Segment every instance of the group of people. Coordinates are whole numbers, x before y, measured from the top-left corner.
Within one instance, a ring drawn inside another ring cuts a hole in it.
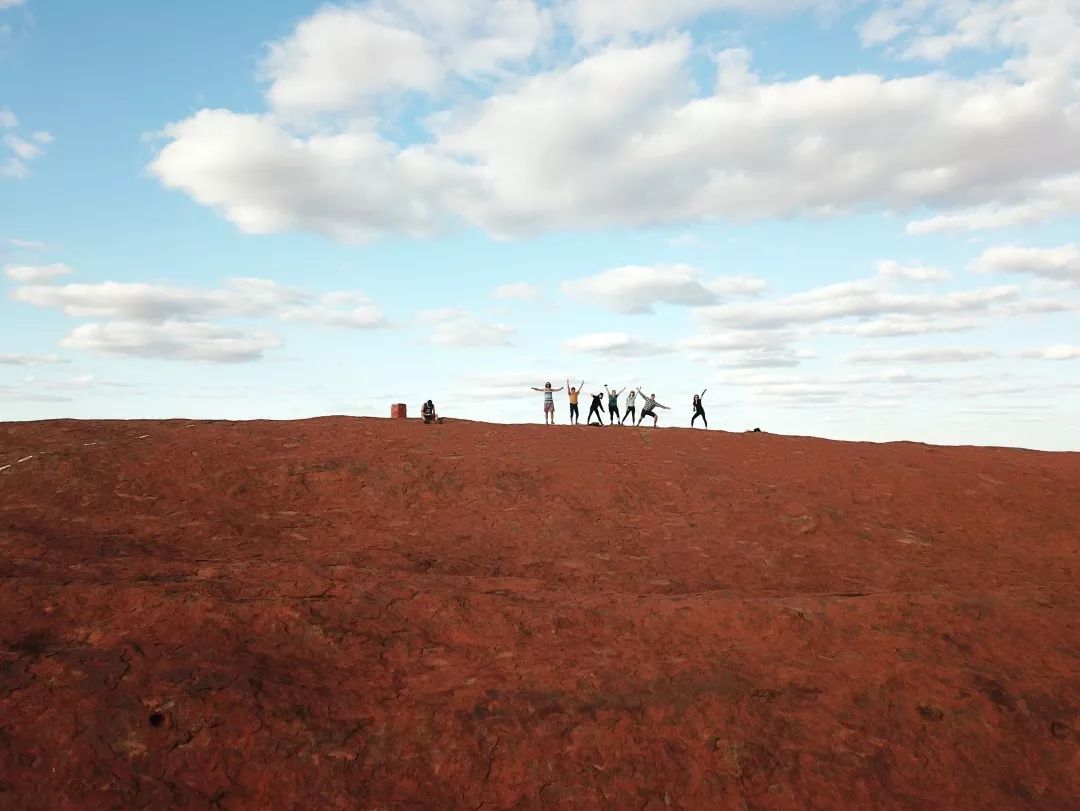
[[[598,424],[603,425],[604,403],[604,392],[607,397],[607,412],[610,425],[614,425],[618,419],[620,425],[624,425],[628,419],[634,424],[640,425],[648,417],[652,417],[654,427],[658,425],[658,415],[655,409],[670,410],[670,408],[658,402],[655,393],[645,394],[640,387],[630,390],[626,397],[626,411],[624,416],[620,414],[619,400],[627,389],[618,390],[610,388],[605,384],[603,393],[591,393],[591,405],[587,418],[587,424],[592,424],[594,414]],[[543,388],[532,387],[534,391],[544,393],[544,404],[545,424],[555,425],[555,412],[554,393],[565,391],[563,387],[554,388],[549,381]],[[570,424],[579,425],[579,400],[584,390],[584,381],[574,388],[567,379],[566,388],[570,405]],[[693,428],[699,416],[707,429],[708,424],[703,404],[707,389],[699,394],[695,394],[692,401],[693,415],[690,423]],[[640,418],[637,413],[637,398],[640,394],[643,401]]]

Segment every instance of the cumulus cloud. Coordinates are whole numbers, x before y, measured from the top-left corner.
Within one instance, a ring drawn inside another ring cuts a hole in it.
[[[530,75],[492,73],[491,83],[434,96],[443,112],[418,121],[400,122],[395,103],[359,116],[349,112],[318,128],[291,127],[276,116],[205,110],[164,130],[168,141],[149,168],[163,182],[218,210],[246,232],[313,230],[344,240],[366,240],[385,233],[423,235],[464,221],[505,237],[563,228],[597,228],[709,220],[832,215],[871,208],[898,211],[1034,205],[1049,184],[1080,175],[1080,90],[1038,57],[1042,49],[1066,44],[1044,21],[1061,18],[1060,8],[1040,14],[1030,11],[1008,22],[1014,32],[1008,43],[987,40],[1018,55],[1017,68],[954,77],[943,71],[891,79],[869,73],[772,81],[755,74],[742,50],[718,55],[716,85],[701,92],[691,77],[695,43],[689,34],[566,52],[571,60]],[[472,23],[449,25],[451,3],[438,3],[431,25],[415,2],[323,8],[271,51],[268,106],[351,108],[372,93],[433,92],[437,71],[464,71],[446,60],[463,44],[485,43],[485,26],[499,4],[474,0],[460,13]],[[625,26],[641,13],[649,30],[661,19],[683,20],[722,7],[749,3],[620,3],[615,19]],[[380,71],[363,54],[382,52],[370,39],[387,28],[408,39]],[[879,20],[869,42],[893,42],[918,32],[918,20],[904,18],[890,28]],[[488,67],[533,53],[544,35],[531,34],[487,62]],[[531,3],[518,2],[506,20],[544,14]],[[574,20],[606,5],[572,8]],[[388,136],[401,122],[410,138]],[[543,21],[521,30],[542,31]],[[459,32],[445,37],[432,27]]]
[[[717,324],[743,329],[780,328],[793,325],[812,325],[842,319],[868,320],[878,316],[920,316],[929,317],[962,313],[986,313],[1003,304],[1020,300],[1020,289],[1014,286],[999,286],[937,294],[916,294],[898,293],[872,279],[829,285],[770,301],[729,304],[703,310],[704,317]]]
[[[1080,174],[1073,174],[1041,181],[1032,185],[1023,195],[1023,201],[1018,203],[982,205],[950,211],[910,222],[907,227],[907,232],[912,235],[967,232],[1022,226],[1059,219],[1080,212]]]
[[[22,180],[30,176],[30,170],[28,164],[44,154],[43,146],[53,142],[54,138],[50,133],[42,131],[33,133],[29,140],[20,136],[16,131],[19,126],[19,120],[13,112],[6,108],[0,108],[0,131],[5,132],[0,139],[0,144],[3,148],[0,152],[0,177]]]
[[[937,333],[952,333],[968,331],[977,329],[985,324],[983,319],[972,317],[947,317],[907,315],[885,315],[852,323],[834,324],[827,324],[822,327],[822,331],[829,334],[848,335],[867,338],[890,338],[923,335]]]
[[[166,186],[184,191],[199,203],[218,210],[245,233],[265,234],[294,230],[312,230],[346,242],[362,242],[388,232],[427,237],[440,229],[446,214],[438,207],[438,185],[445,179],[442,165],[417,148],[402,149],[373,132],[360,128],[305,137],[292,136],[269,116],[238,114],[225,110],[203,110],[192,117],[166,127],[165,134],[170,140],[150,165],[150,171]]]
[[[69,266],[61,263],[32,266],[28,265],[7,265],[4,271],[6,276],[13,281],[24,284],[37,284],[51,281],[56,278],[63,276],[70,275],[74,272]],[[28,249],[37,249],[41,247],[40,243],[29,243],[18,240],[10,240],[11,244],[17,247]]]
[[[534,52],[548,34],[548,12],[531,0],[379,0],[363,5],[327,5],[300,23],[290,36],[271,44],[261,70],[269,85],[266,96],[272,108],[288,117],[368,108],[384,93],[432,92],[455,75],[470,77],[498,71],[503,65],[525,59]]]
[[[547,382],[551,382],[556,389],[563,384],[551,376],[549,372],[524,373],[520,372],[511,372],[468,376],[455,396],[457,400],[480,402],[499,402],[508,399],[529,399],[541,397],[537,392],[532,391],[532,387],[541,387]]]
[[[596,354],[604,357],[619,358],[635,358],[651,356],[672,352],[671,348],[662,344],[653,343],[625,333],[617,332],[608,332],[583,335],[565,342],[565,347],[569,352]]]
[[[951,278],[951,274],[946,270],[930,266],[916,265],[904,265],[896,261],[889,260],[878,263],[878,273],[887,278],[927,283],[945,281]]]
[[[493,298],[501,300],[535,301],[539,300],[542,296],[540,289],[531,283],[523,282],[506,284],[496,287],[492,293]]]
[[[764,288],[764,283],[759,280],[741,277],[706,281],[698,269],[685,265],[666,265],[662,266],[626,266],[609,270],[597,275],[562,283],[562,289],[567,295],[599,304],[620,313],[631,314],[645,314],[653,312],[656,304],[699,307],[719,302],[720,292],[740,294],[754,293]]]
[[[998,353],[991,349],[941,348],[943,349],[914,349],[890,351],[864,351],[849,357],[849,362],[858,364],[907,363],[929,364],[948,363],[966,363],[980,361],[997,357]]]
[[[721,368],[750,369],[779,368],[786,368],[799,366],[806,360],[817,357],[813,352],[785,347],[771,348],[767,347],[741,351],[723,352],[703,359],[710,365]]]
[[[103,324],[93,323],[77,326],[61,343],[71,349],[115,355],[156,359],[230,363],[259,360],[265,351],[280,346],[282,341],[275,335],[267,332],[246,332],[210,323],[182,321],[138,322],[116,321]]]
[[[334,328],[357,329],[374,329],[390,326],[388,321],[374,302],[364,294],[352,293],[331,293],[320,297],[318,303],[294,307],[287,307],[280,312],[279,317],[282,321],[304,323]]]
[[[483,322],[464,309],[445,309],[424,311],[419,314],[419,320],[436,325],[429,341],[434,345],[452,348],[470,348],[503,347],[512,345],[515,332],[512,328],[502,325]]]
[[[390,325],[372,299],[359,292],[312,293],[261,278],[240,277],[227,280],[222,287],[210,289],[146,283],[42,284],[48,277],[59,275],[53,266],[51,274],[34,267],[8,276],[29,282],[13,290],[12,299],[36,306],[61,309],[70,316],[106,320],[77,327],[63,342],[69,348],[114,354],[177,360],[236,362],[260,359],[265,351],[281,345],[278,336],[266,331],[239,330],[213,323],[213,319],[231,317],[272,319],[287,323],[299,323],[346,329],[377,329]]]
[[[653,0],[563,0],[560,11],[583,41],[589,42],[632,33],[645,33],[666,30],[712,12],[729,11],[763,13],[779,13],[833,5],[812,0],[667,0],[660,2]]]
[[[1048,347],[1043,349],[1033,350],[1023,353],[1025,357],[1047,360],[1057,361],[1074,360],[1080,359],[1080,346],[1076,345],[1061,344]]]
[[[19,366],[41,366],[65,364],[69,362],[54,355],[40,356],[36,355],[0,353],[0,365]]]
[[[14,238],[10,238],[5,241],[12,248],[20,250],[33,251],[35,252],[44,250],[48,247],[44,242]]]
[[[974,262],[974,269],[979,273],[1027,274],[1050,281],[1080,287],[1080,249],[1074,243],[1058,247],[1052,248],[1030,248],[1011,246],[998,247],[987,250]]]

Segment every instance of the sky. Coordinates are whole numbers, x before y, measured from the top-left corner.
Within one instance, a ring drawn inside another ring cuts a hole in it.
[[[330,414],[389,416],[391,403],[433,401],[445,416],[501,422],[543,422],[542,399],[531,387],[584,382],[586,393],[640,386],[668,407],[660,425],[688,426],[692,394],[703,390],[711,427],[864,440],[1080,449],[1080,0],[373,0],[351,3],[263,0],[259,3],[0,0],[0,421],[57,418],[299,418]]]

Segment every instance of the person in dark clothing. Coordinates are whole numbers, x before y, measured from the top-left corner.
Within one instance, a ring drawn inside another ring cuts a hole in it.
[[[570,420],[571,424],[579,424],[579,398],[581,394],[584,382],[583,380],[578,387],[571,387],[567,379],[567,387],[570,405]]]
[[[614,389],[608,389],[605,383],[605,390],[608,395],[608,409],[610,424],[614,425],[615,421],[620,418],[619,399],[625,388],[621,392]]]
[[[422,405],[421,413],[422,421],[426,424],[433,424],[441,421],[436,414],[435,407],[432,400],[428,400]]]
[[[695,394],[693,398],[693,406],[694,412],[691,423],[691,427],[693,427],[698,417],[702,418],[706,429],[708,429],[708,424],[706,415],[703,406],[703,402],[705,394],[707,390],[706,388],[700,395]]]
[[[604,394],[592,394],[592,401],[587,421],[587,424],[591,424],[593,415],[595,414],[598,422],[602,426],[603,422],[601,414],[605,411],[602,402]]]

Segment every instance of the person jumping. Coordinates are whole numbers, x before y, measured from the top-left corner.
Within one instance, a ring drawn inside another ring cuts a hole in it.
[[[698,417],[702,418],[706,429],[708,429],[708,424],[706,415],[703,406],[704,397],[707,390],[706,388],[700,395],[695,394],[693,398],[693,404],[694,412],[690,427],[693,427]]]
[[[568,397],[570,404],[570,424],[579,424],[579,399],[581,391],[583,387],[583,380],[577,388],[569,386],[569,380],[567,380]]]
[[[620,424],[624,425],[627,419],[629,418],[633,426],[637,417],[636,410],[636,391],[632,390],[627,394],[626,413],[621,420]]]
[[[599,425],[603,425],[603,421],[602,414],[604,410],[602,401],[603,399],[603,394],[593,394],[592,397],[591,407],[588,415],[587,424],[592,424],[592,418],[595,413]]]
[[[544,403],[545,425],[550,424],[555,425],[555,411],[553,393],[559,391],[563,391],[562,387],[553,390],[551,382],[547,382],[544,388],[531,387],[533,390],[544,394]]]
[[[605,383],[605,390],[608,395],[608,409],[610,424],[614,425],[616,419],[619,419],[620,413],[618,401],[625,388],[621,392],[614,389],[608,389]]]
[[[655,411],[655,408],[670,410],[669,407],[660,404],[655,398],[655,393],[646,396],[639,387],[638,393],[641,394],[645,401],[638,424],[639,427],[641,423],[646,417],[652,416],[654,423],[654,427],[657,427],[658,421],[658,416]]]

